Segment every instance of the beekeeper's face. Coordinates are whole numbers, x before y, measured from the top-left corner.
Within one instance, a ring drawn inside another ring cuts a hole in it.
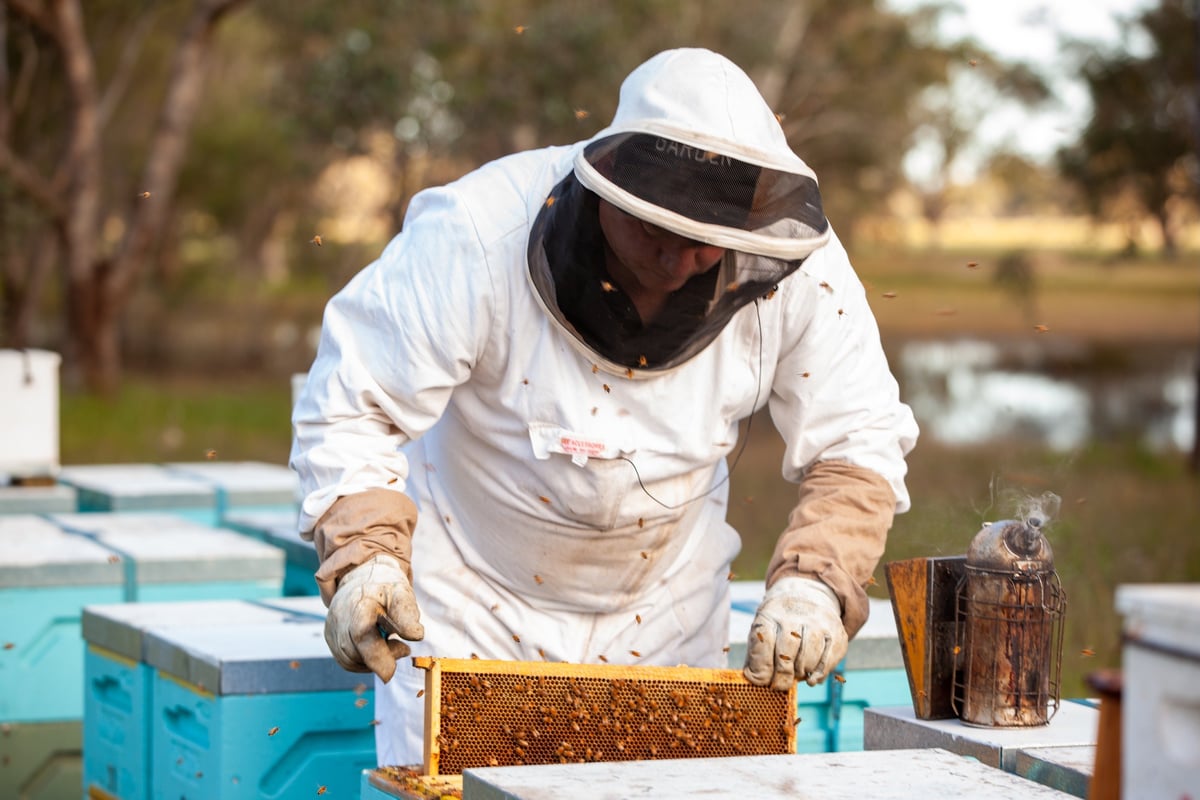
[[[705,272],[718,264],[726,249],[682,236],[628,214],[607,201],[601,200],[599,204],[599,221],[612,256],[608,261],[609,271],[628,293],[634,294],[641,290],[652,293],[672,292],[682,287],[690,278]]]

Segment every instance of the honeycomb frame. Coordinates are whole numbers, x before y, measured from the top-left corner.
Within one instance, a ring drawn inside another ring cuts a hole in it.
[[[795,687],[784,693],[749,683],[740,670],[719,669],[416,657],[413,665],[426,670],[423,770],[429,776],[461,774],[464,769],[489,766],[692,758],[795,753],[797,716]]]

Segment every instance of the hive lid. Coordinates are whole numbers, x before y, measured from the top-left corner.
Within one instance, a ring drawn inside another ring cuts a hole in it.
[[[63,467],[58,476],[60,482],[73,486],[79,490],[102,495],[108,498],[114,510],[162,509],[179,507],[200,508],[214,508],[216,504],[216,488],[189,475],[174,473],[159,465],[149,464],[108,464],[104,465],[80,465]]]
[[[146,514],[111,512],[53,515],[49,518],[64,529],[89,537],[135,564],[137,584],[218,582],[261,580],[282,580],[285,554],[279,548],[228,529],[213,528],[170,514]]]
[[[1126,639],[1193,654],[1200,655],[1200,583],[1160,583],[1156,584],[1126,584],[1118,586],[1115,595],[1116,610],[1124,616],[1123,628]]]
[[[226,507],[262,505],[298,504],[300,488],[298,475],[286,466],[262,462],[248,461],[232,462],[206,461],[173,463],[164,465],[169,473],[187,477],[213,487]]]
[[[68,534],[50,521],[33,514],[0,516],[0,588],[105,585],[120,585],[124,583],[124,570],[119,558],[112,550],[85,538]]]
[[[287,554],[288,563],[310,566],[315,571],[319,565],[314,542],[301,539],[298,528],[298,512],[286,511],[251,511],[247,512],[233,512],[224,516],[224,525],[260,539],[283,549]]]
[[[311,624],[320,617],[306,611],[299,613],[262,602],[230,599],[220,600],[99,604],[83,607],[82,634],[86,641],[134,661],[143,661],[145,657],[145,640],[147,632],[168,629],[270,624],[286,625]]]
[[[218,695],[227,695],[354,690],[362,695],[369,687],[371,676],[347,672],[335,662],[324,639],[324,624],[316,620],[285,624],[224,625],[202,628],[177,628],[146,631],[145,639],[145,661],[168,676],[194,685],[200,690]]]
[[[45,486],[21,485],[0,487],[0,514],[31,514],[69,512],[76,508],[76,490],[72,487],[62,484]]]

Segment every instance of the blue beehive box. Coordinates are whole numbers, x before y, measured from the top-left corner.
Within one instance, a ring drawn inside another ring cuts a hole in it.
[[[91,539],[119,555],[126,574],[126,601],[155,601],[221,599],[249,599],[281,596],[285,554],[278,548],[231,530],[211,527],[167,513],[97,513],[54,514],[48,518],[63,529]]]
[[[317,597],[297,601],[277,599],[279,606],[271,605],[271,601],[216,600],[192,602],[130,603],[89,606],[83,610],[82,632],[87,644],[85,668],[83,785],[89,796],[114,797],[124,800],[148,800],[151,796],[151,733],[155,669],[145,662],[147,631],[252,625],[310,626],[323,623],[325,608]]]
[[[190,463],[173,463],[164,465],[170,473],[185,476],[215,488],[218,520],[224,525],[230,513],[239,511],[284,512],[298,513],[300,497],[299,477],[287,466],[262,462],[245,461],[239,462],[207,461]]]
[[[308,797],[327,792],[329,797],[358,797],[361,771],[375,766],[373,699],[367,676],[346,672],[335,663],[324,640],[322,623],[307,625],[259,625],[148,632],[146,640],[146,660],[155,670],[151,736],[152,796],[198,800],[220,797],[227,800]]]
[[[833,675],[816,687],[801,683],[797,686],[798,715],[800,722],[796,729],[797,753],[858,751],[863,749],[863,712],[867,707],[908,704],[911,697],[894,617],[889,601],[871,598],[869,619],[849,645],[847,654]],[[765,589],[763,582],[739,581],[731,585],[731,603],[729,668],[742,669],[746,654],[746,640]]]
[[[76,511],[77,506],[76,490],[72,487],[62,484],[50,485],[0,485],[0,515],[15,514],[38,514]]]
[[[162,466],[153,464],[107,464],[62,467],[58,475],[59,482],[73,487],[77,491],[78,512],[169,512],[208,525],[219,523],[216,488],[212,485],[198,480],[191,476],[173,472]]]
[[[314,596],[320,593],[314,577],[319,565],[319,559],[313,542],[301,539],[298,530],[298,510],[286,511],[232,511],[223,518],[225,526],[267,542],[283,549],[286,555],[286,565],[283,592],[284,596]]]
[[[0,516],[0,723],[81,719],[83,642],[80,633],[81,610],[85,604],[122,602],[125,594],[123,567],[112,552],[96,542],[66,533],[45,519],[34,515]]]

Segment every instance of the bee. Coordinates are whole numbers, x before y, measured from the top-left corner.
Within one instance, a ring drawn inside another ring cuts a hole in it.
[[[630,650],[629,653],[636,658],[640,658],[641,657],[641,653],[639,651],[635,650]]]
[[[591,114],[587,110],[581,109],[577,109],[574,111],[574,115],[577,120],[583,120],[587,118]]]
[[[358,698],[354,704],[356,708],[364,708],[370,701],[366,698]]]
[[[446,515],[445,514],[444,519],[447,525],[451,524],[452,520],[450,515]]]
[[[638,367],[646,367],[648,364],[647,356],[643,355],[638,355]]]
[[[369,723],[370,726],[377,726],[382,723],[377,719],[372,719]]]
[[[151,197],[151,192],[147,191],[142,191],[138,196],[143,199],[147,199]]]
[[[416,694],[416,698],[420,698],[425,694],[425,690],[421,688]]]
[[[726,653],[730,652],[731,648],[730,646],[726,646],[722,648],[722,653]]]
[[[639,517],[639,518],[637,523],[639,528],[644,528],[645,522],[644,518]],[[644,552],[643,555],[644,557]]]
[[[538,498],[540,501],[546,504],[550,504],[551,502],[550,498],[547,498],[549,497],[543,495],[539,495]]]
[[[612,292],[616,291],[615,285],[610,282],[611,281],[603,280],[600,283],[602,290],[606,292]]]
[[[833,677],[838,683],[845,684],[846,680],[845,676],[839,673],[835,673]]]
[[[760,632],[756,632],[756,636],[759,642],[765,642],[764,637],[762,633]]]
[[[108,563],[113,564],[119,563],[121,559],[118,555],[114,554],[109,555],[107,559]]]
[[[606,382],[604,385],[603,383],[603,388],[606,393],[611,393],[611,388]]]
[[[316,234],[310,241],[310,243],[318,247],[322,246],[322,238],[320,234]]]
[[[635,617],[636,623],[640,625],[642,621],[640,614],[636,614]]]
[[[799,375],[803,378],[807,378],[810,377],[811,373],[807,371],[803,372]]]
[[[11,642],[5,642],[3,646],[3,650],[11,650],[15,648],[15,643]]]
[[[519,635],[513,633],[512,637],[513,641],[519,644],[521,640]]]
[[[778,285],[774,285],[765,295],[765,299],[769,300],[772,299],[775,294],[778,290]]]
[[[205,456],[207,460],[215,460],[217,456],[217,451],[214,449],[209,449],[205,451]]]
[[[968,62],[969,66],[973,68],[977,66],[978,62],[976,59],[970,59]]]
[[[727,580],[731,581],[735,579],[736,575],[734,571],[731,570],[728,574],[727,576]]]
[[[833,293],[833,288],[827,281],[822,281],[819,283],[819,287],[826,290],[831,293]]]
[[[542,577],[540,575],[536,574],[533,576],[535,581],[538,585],[542,585],[544,581]]]
[[[966,263],[966,267],[973,269],[979,266],[978,262],[974,261],[970,261]]]
[[[773,114],[778,123],[779,122],[782,123],[786,116],[786,115],[782,113],[777,112]]]
[[[470,654],[470,659],[474,660],[478,660],[479,658],[478,654],[473,652],[471,653]]]
[[[1083,648],[1080,652],[1083,657],[1094,657],[1096,653],[1094,649],[1088,648]]]
[[[521,380],[523,385],[527,385],[530,383],[529,382],[528,378],[525,378]]]
[[[593,364],[591,370],[593,374],[597,374],[599,370],[599,368],[597,364]]]
[[[897,296],[896,292],[889,292],[891,291],[882,293],[882,297],[886,299],[892,299]]]
[[[327,786],[323,785],[320,785],[317,790],[316,794],[321,795],[325,794],[327,790]]]
[[[1034,331],[1041,333],[1047,332],[1049,330],[1048,326],[1042,324],[1034,325]]]
[[[842,316],[845,314],[844,309],[840,308],[837,311],[838,316]]]
[[[538,648],[538,651],[537,651],[539,655],[543,660],[547,660],[547,658],[543,648]]]
[[[598,656],[599,660],[604,663],[608,663],[608,659],[605,655],[601,654],[599,655]]]
[[[878,585],[876,580],[873,576],[869,576],[867,580],[867,586],[874,586]]]
[[[393,477],[387,481],[387,485],[391,485],[396,483],[397,481],[398,483],[398,477]]]
[[[647,560],[648,560],[648,554],[644,551],[640,551],[640,555],[642,559]]]
[[[634,376],[634,370],[631,368],[627,368],[625,373],[626,377],[632,379]]]
[[[363,683],[359,683],[354,687],[353,692],[357,695],[361,695],[367,691],[367,686]]]
[[[953,649],[953,655],[959,655],[961,652],[961,646],[955,646]]]
[[[789,661],[791,660],[790,656],[784,655],[783,656],[782,654],[778,656],[781,661]]]
[[[497,612],[500,608],[500,604],[496,603],[491,606],[490,609],[493,613]]]
[[[273,726],[268,732],[268,736],[274,736],[279,731],[279,727],[277,726]]]
[[[513,28],[514,33],[518,35],[522,35],[529,28],[524,25],[515,25]]]
[[[549,196],[546,201],[545,204],[546,207],[551,207],[557,199],[553,196]]]
[[[302,664],[297,660],[293,660],[289,662],[289,667],[293,670],[298,670]]]
[[[727,284],[725,288],[726,292],[730,292],[731,293],[737,291],[740,285],[738,282],[734,281]]]
[[[789,631],[790,635],[795,638],[799,639],[801,638],[801,634],[795,631]]]
[[[598,412],[598,407],[593,406],[595,407],[592,407],[590,412],[592,416],[596,416]]]

